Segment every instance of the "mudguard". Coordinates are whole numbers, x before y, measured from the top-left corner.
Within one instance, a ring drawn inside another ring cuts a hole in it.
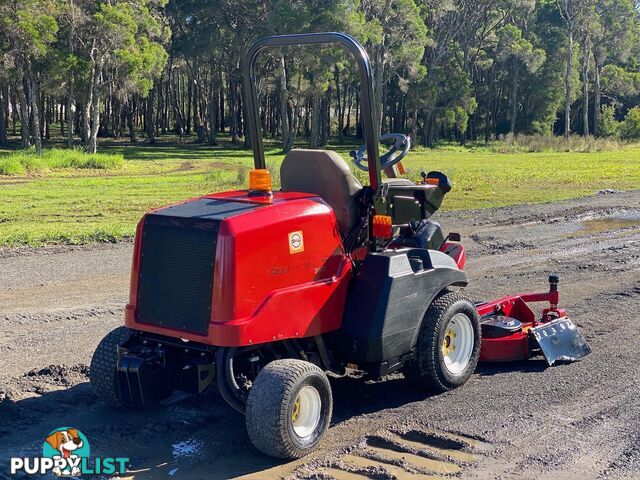
[[[452,258],[438,251],[416,248],[409,248],[368,254],[350,285],[343,322],[338,341],[343,357],[349,361],[361,365],[385,363],[390,366],[397,360],[410,353],[415,345],[419,329],[426,311],[437,294],[449,286],[464,287],[468,282],[466,275],[459,269]]]
[[[572,321],[566,317],[562,317],[531,329],[531,333],[538,344],[549,366],[553,366],[557,362],[573,362],[589,354],[591,350],[585,338]]]

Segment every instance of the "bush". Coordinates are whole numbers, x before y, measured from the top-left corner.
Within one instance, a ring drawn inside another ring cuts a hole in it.
[[[613,137],[617,135],[619,131],[620,126],[620,122],[615,118],[616,108],[612,105],[602,106],[601,113],[599,118],[597,130],[599,135],[603,137]]]
[[[72,169],[98,169],[111,170],[121,168],[125,162],[121,154],[90,154],[78,149],[46,149],[39,155],[32,149],[14,152],[0,158],[0,175],[20,175],[47,170]]]
[[[623,121],[620,126],[620,137],[625,140],[640,139],[640,107],[632,107],[627,113]]]
[[[499,153],[518,153],[541,152],[582,152],[580,153],[620,149],[621,146],[619,142],[614,139],[606,138],[596,138],[592,136],[584,137],[573,134],[568,140],[561,136],[543,135],[507,134],[502,141],[492,146],[492,150]]]

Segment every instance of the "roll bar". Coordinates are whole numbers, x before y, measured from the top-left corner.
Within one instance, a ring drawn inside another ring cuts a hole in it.
[[[339,43],[353,54],[358,64],[361,82],[361,101],[363,129],[367,151],[370,184],[373,189],[377,189],[381,182],[381,174],[378,139],[377,118],[373,109],[373,76],[369,57],[363,46],[353,38],[347,34],[335,32],[299,34],[269,36],[258,39],[249,49],[244,60],[244,78],[248,116],[245,120],[249,128],[253,150],[255,168],[262,169],[266,167],[260,120],[260,116],[256,85],[255,70],[258,55],[264,50],[271,47],[335,43]]]

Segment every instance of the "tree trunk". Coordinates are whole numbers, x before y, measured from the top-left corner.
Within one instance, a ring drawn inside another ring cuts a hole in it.
[[[583,91],[582,93],[583,107],[583,136],[588,136],[590,132],[589,123],[589,83],[590,51],[590,42],[588,34],[582,34],[581,47],[582,52],[581,59],[581,75]]]
[[[73,93],[73,84],[69,88],[69,93],[67,96],[67,101],[64,112],[66,117],[67,125],[67,147],[73,148]],[[71,81],[73,82],[73,78]]]
[[[134,118],[134,114],[133,99],[126,102],[123,108],[129,133],[130,141],[134,144],[137,140],[137,136],[135,131]]]
[[[27,99],[28,93],[28,81],[23,77],[20,82],[18,90],[20,118],[21,146],[25,148],[31,147],[30,126],[30,103]]]
[[[0,146],[6,146],[8,142],[7,130],[8,124],[9,102],[9,92],[8,85],[4,82],[0,84]]]
[[[69,85],[67,93],[66,106],[67,138],[67,147],[72,148],[74,144],[73,134],[74,136],[73,119],[73,109],[75,82],[75,73],[73,69],[71,69],[69,77]],[[74,45],[73,40],[75,21],[75,12],[73,0],[70,0],[69,4],[71,16],[67,41],[67,46],[72,55],[74,51]]]
[[[601,86],[601,76],[602,66],[598,58],[596,56],[595,61],[596,63],[594,71],[594,135],[600,135],[599,127],[601,110],[601,99],[602,95]]]
[[[155,94],[155,85],[149,90],[148,98],[146,104],[145,114],[146,132],[148,139],[151,144],[155,143],[155,135],[154,116]]]
[[[179,85],[176,78],[172,68],[173,62],[173,57],[171,57],[169,63],[169,88],[170,90],[169,94],[174,112],[175,119],[176,123],[176,132],[182,141],[184,133],[184,125],[182,113],[180,108],[179,97]]]
[[[218,107],[218,95],[219,75],[215,72],[213,66],[210,69],[210,90],[208,112],[210,126],[209,137],[209,145],[213,146],[217,145],[217,129]]]
[[[516,124],[517,120],[518,100],[519,65],[517,59],[513,59],[512,81],[511,94],[511,99],[510,132],[515,135]]]
[[[244,148],[252,148],[251,136],[248,130],[248,125],[246,120],[251,113],[248,111],[248,107],[246,103],[242,100],[246,97],[246,93],[244,89],[244,82],[241,82],[241,98],[239,99],[240,103],[239,114],[241,116],[238,122],[241,131],[244,139]]]
[[[286,64],[284,55],[281,55],[280,60],[280,73],[279,86],[280,108],[280,114],[282,125],[282,148],[285,153],[290,151],[293,147],[293,136],[290,127],[288,113],[288,91],[287,87]]]
[[[571,132],[571,112],[572,90],[572,85],[573,59],[573,33],[572,29],[569,29],[568,36],[567,55],[565,77],[565,114],[564,137],[568,139]]]
[[[38,92],[37,85],[34,78],[31,61],[29,58],[24,61],[25,71],[25,84],[27,87],[28,94],[26,99],[29,103],[30,116],[29,114],[31,135],[36,149],[36,154],[40,155],[42,147],[42,141],[40,127],[40,114],[38,102]]]
[[[87,149],[88,153],[95,154],[97,151],[97,138],[100,125],[100,92],[99,88],[102,75],[102,63],[100,59],[96,64],[94,68],[95,77],[93,78],[92,87],[92,98],[90,114],[91,114],[91,124],[88,147]]]
[[[90,134],[90,127],[91,105],[91,99],[85,104],[83,105],[82,118],[82,133],[81,138],[84,145],[88,146]]]
[[[334,67],[334,78],[336,86],[336,102],[337,106],[338,126],[338,143],[342,144],[344,140],[344,115],[343,98],[341,98],[345,95],[341,92],[340,77],[340,72],[337,63]]]
[[[238,121],[238,83],[233,72],[229,74],[229,112],[230,126],[231,140],[233,144],[237,144],[239,142]]]
[[[385,60],[384,59],[385,55],[383,43],[374,48],[374,57],[375,61],[374,74],[374,100],[375,98],[374,112],[372,112],[377,123],[378,133],[380,135],[383,122],[384,109],[383,106],[383,81]]]
[[[570,0],[556,0],[560,14],[566,25],[567,29],[567,40],[566,63],[566,68],[564,78],[565,88],[564,137],[568,139],[571,132],[571,113],[572,89],[573,57],[574,33],[574,17],[573,6]]]
[[[318,148],[320,144],[321,113],[321,96],[319,92],[314,92],[312,95],[312,117],[311,121],[310,144],[310,148]]]

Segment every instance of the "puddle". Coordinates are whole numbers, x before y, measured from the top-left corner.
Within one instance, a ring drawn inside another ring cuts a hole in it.
[[[370,477],[366,475],[354,473],[330,467],[327,467],[322,470],[327,473],[337,480],[369,480]]]
[[[202,449],[202,445],[198,441],[191,439],[177,443],[172,445],[172,455],[174,458],[185,457],[189,457],[197,455]]]
[[[424,439],[419,439],[417,433],[403,437],[394,434],[391,438],[400,445],[411,447],[419,450],[423,450],[464,463],[474,463],[477,459],[477,455],[462,451],[456,448],[446,448],[450,445],[442,445],[443,441],[449,443],[444,439],[439,438],[433,435],[429,435]]]
[[[487,452],[493,450],[493,446],[489,443],[473,438],[448,432],[438,433],[453,440],[468,444],[476,450],[480,452]]]
[[[637,227],[640,228],[640,212],[636,211],[629,212],[613,216],[609,216],[596,218],[589,218],[581,220],[579,224],[581,228],[575,235],[585,235],[609,232],[614,230]]]
[[[401,460],[405,461],[413,467],[427,470],[432,472],[444,474],[455,473],[461,472],[461,467],[452,463],[431,459],[410,453],[406,452],[401,452],[387,448],[368,446],[366,450],[383,458],[388,458],[394,460]]]
[[[382,468],[387,472],[394,476],[398,480],[431,480],[442,479],[443,477],[408,472],[399,466],[393,465],[379,461],[369,459],[350,454],[344,456],[341,460],[353,466],[360,468],[374,467],[378,468]]]

